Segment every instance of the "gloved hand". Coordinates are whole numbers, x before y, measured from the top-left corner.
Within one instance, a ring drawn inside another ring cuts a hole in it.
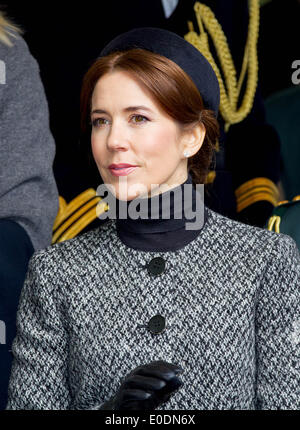
[[[183,369],[176,365],[161,360],[152,362],[148,364],[136,367],[133,371],[128,374],[113,399],[110,400],[102,409],[123,410],[153,410],[159,405],[167,401],[176,390],[182,385],[182,381],[176,376],[184,371]]]

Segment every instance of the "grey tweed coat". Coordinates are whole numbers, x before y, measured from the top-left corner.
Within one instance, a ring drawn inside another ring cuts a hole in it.
[[[115,394],[125,376],[137,366],[156,360],[163,360],[183,366],[184,372],[180,377],[184,385],[164,404],[156,408],[161,410],[222,409],[300,409],[299,356],[300,254],[292,237],[239,223],[208,209],[208,219],[198,237],[180,250],[170,252],[149,252],[135,250],[125,245],[118,236],[114,219],[84,234],[33,253],[21,295],[17,317],[17,335],[14,340],[12,350],[14,357],[10,379],[7,409],[97,409]],[[166,331],[154,335],[147,328],[148,321],[156,314],[166,317]],[[152,275],[148,269],[150,261],[159,256],[165,260],[165,270],[159,275]]]

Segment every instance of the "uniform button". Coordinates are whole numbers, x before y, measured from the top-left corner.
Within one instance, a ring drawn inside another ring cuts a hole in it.
[[[153,258],[148,264],[147,267],[149,274],[154,275],[158,275],[162,273],[165,269],[165,260],[161,257],[155,257],[157,258]]]
[[[165,322],[165,318],[160,315],[155,315],[157,316],[152,317],[149,322],[148,324],[148,328],[151,333],[156,334],[162,333],[165,330],[166,326]]]

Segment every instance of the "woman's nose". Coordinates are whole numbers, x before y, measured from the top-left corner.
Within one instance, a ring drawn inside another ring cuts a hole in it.
[[[128,141],[126,137],[126,133],[125,128],[119,123],[121,122],[113,122],[111,126],[109,132],[107,136],[107,147],[111,149],[124,148],[128,148]]]

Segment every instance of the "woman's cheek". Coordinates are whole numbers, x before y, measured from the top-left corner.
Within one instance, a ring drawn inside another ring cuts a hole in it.
[[[94,158],[98,158],[97,157],[99,154],[99,146],[98,146],[95,138],[92,133],[91,140],[91,148]]]

